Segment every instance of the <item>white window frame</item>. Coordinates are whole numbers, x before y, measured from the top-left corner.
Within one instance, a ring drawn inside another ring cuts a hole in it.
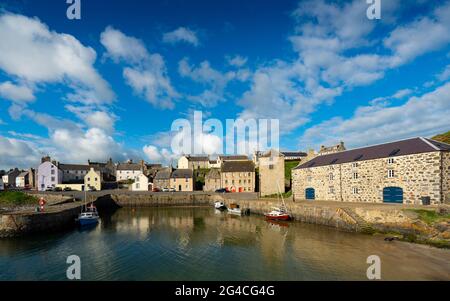
[[[395,178],[395,171],[393,169],[389,169],[388,172],[388,178]]]

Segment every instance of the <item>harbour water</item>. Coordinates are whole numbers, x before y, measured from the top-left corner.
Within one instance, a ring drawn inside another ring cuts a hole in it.
[[[366,261],[369,255],[378,255],[381,259],[381,275],[383,280],[450,280],[450,250],[438,249],[426,246],[401,242],[385,242],[382,237],[343,232],[332,228],[295,222],[280,224],[266,222],[261,216],[236,217],[207,208],[123,208],[110,215],[102,216],[101,223],[92,229],[75,229],[64,233],[34,236],[25,238],[0,240],[0,280],[66,280],[67,256],[76,255],[81,259],[81,280],[367,280],[366,271],[369,265]]]

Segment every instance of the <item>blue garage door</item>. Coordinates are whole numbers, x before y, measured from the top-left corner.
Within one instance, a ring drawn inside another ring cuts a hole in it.
[[[403,203],[403,189],[399,187],[385,187],[383,191],[383,202],[386,203]]]
[[[305,191],[305,196],[307,200],[314,200],[315,198],[315,189],[313,188],[307,188]]]

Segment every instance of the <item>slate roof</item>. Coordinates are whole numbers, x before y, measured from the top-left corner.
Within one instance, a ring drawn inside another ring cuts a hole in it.
[[[222,161],[231,160],[248,160],[248,156],[242,155],[221,155],[219,156]]]
[[[173,171],[171,175],[171,178],[193,178],[193,171],[190,169],[178,169],[174,171]]]
[[[24,177],[28,175],[30,173],[27,171],[23,171],[25,172],[21,172],[18,176],[19,177]]]
[[[119,163],[117,166],[116,170],[128,170],[137,171],[141,170],[142,166],[140,164],[136,163]]]
[[[171,170],[169,169],[166,169],[158,171],[154,179],[157,180],[167,180],[169,179],[171,174]]]
[[[307,155],[307,153],[303,152],[283,152],[282,150],[281,154],[282,154],[286,157],[306,157]]]
[[[190,161],[209,161],[209,157],[207,156],[192,156],[189,155],[185,157]]]
[[[332,154],[322,155],[296,167],[295,169],[303,169],[338,164],[385,158],[430,152],[439,151],[450,151],[450,145],[432,140],[427,138],[418,137],[404,140],[361,148],[349,150]]]
[[[249,160],[247,161],[226,161],[222,164],[221,171],[224,172],[254,172],[255,170],[255,166],[253,162]]]
[[[90,170],[90,166],[88,165],[70,164],[59,164],[58,167],[60,169],[63,171],[74,170],[84,170],[88,171]]]

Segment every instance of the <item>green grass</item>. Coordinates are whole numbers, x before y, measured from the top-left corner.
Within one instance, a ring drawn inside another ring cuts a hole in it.
[[[450,220],[450,214],[440,214],[437,212],[432,210],[416,209],[407,209],[410,211],[417,213],[420,220],[421,220],[429,225],[430,225],[434,223],[443,221]]]
[[[37,205],[39,200],[35,197],[21,192],[1,192],[0,195],[0,205],[7,206],[13,206],[32,205]]]
[[[292,196],[292,191],[287,191],[289,192],[286,192],[282,194],[283,196],[283,198],[288,198]],[[277,198],[278,196],[278,194],[274,194],[272,195],[264,196],[264,198]]]
[[[447,132],[439,135],[434,136],[432,139],[438,141],[445,143],[450,144],[450,131]]]
[[[296,167],[297,167],[300,162],[301,161],[285,161],[285,179],[289,181],[291,180],[292,176],[292,169]]]

